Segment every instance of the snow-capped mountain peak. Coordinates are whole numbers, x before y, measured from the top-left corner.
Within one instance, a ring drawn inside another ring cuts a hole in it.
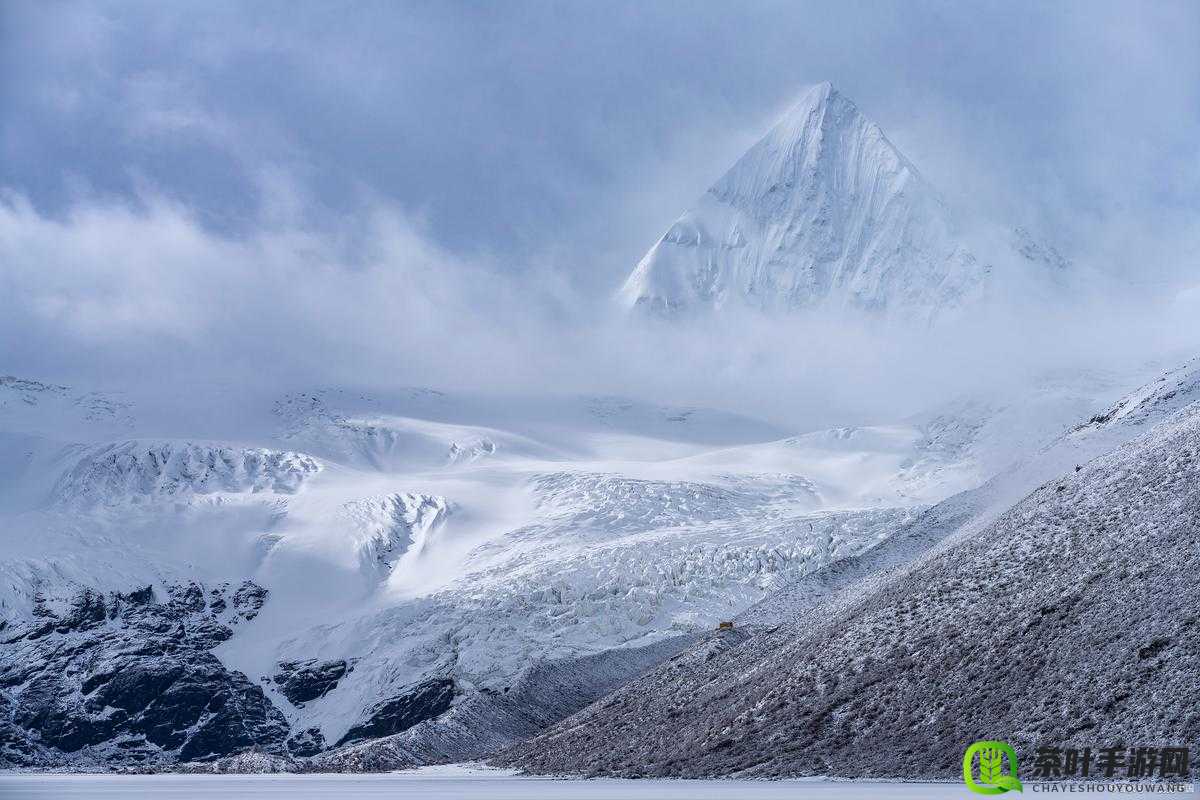
[[[987,269],[958,242],[949,211],[915,167],[855,105],[827,82],[811,89],[680,218],[643,258],[620,291],[624,304],[668,312],[697,307],[745,304],[755,308],[788,310],[823,306],[885,311],[900,310],[923,318],[981,292]]]

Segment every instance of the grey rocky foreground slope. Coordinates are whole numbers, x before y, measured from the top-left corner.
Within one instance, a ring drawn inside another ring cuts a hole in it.
[[[1039,745],[1186,744],[1200,739],[1200,595],[1195,578],[1200,558],[1200,406],[1191,404],[1139,438],[1039,488],[988,527],[947,547],[939,547],[863,591],[838,604],[835,593],[780,626],[708,641],[496,759],[532,772],[637,775],[956,777],[965,745],[983,738],[1005,739],[1022,752]],[[1149,400],[1177,402],[1169,387]]]

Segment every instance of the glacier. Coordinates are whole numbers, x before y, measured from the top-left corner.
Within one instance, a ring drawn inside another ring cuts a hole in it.
[[[977,486],[1081,420],[1100,419],[1120,396],[1121,378],[1084,374],[1049,379],[1015,394],[951,400],[923,415],[866,426],[799,432],[723,411],[658,406],[616,397],[499,397],[420,389],[373,392],[323,388],[264,401],[196,437],[167,410],[129,393],[118,418],[95,414],[97,394],[25,381],[2,386],[0,517],[6,534],[0,553],[0,673],[11,744],[2,755],[12,765],[62,768],[165,767],[182,760],[229,758],[251,746],[278,760],[306,759],[325,770],[392,768],[480,757],[539,732],[772,596],[831,566],[873,553],[941,501]],[[106,713],[94,698],[118,694],[113,678],[124,671],[235,698],[255,722],[235,737],[231,719],[179,701]]]

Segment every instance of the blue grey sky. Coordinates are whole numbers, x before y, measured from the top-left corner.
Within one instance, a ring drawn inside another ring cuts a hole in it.
[[[8,2],[3,5],[3,120],[0,183],[27,196],[43,213],[55,214],[91,196],[132,198],[149,189],[179,200],[219,231],[242,232],[268,214],[270,187],[283,180],[304,192],[313,225],[382,197],[425,219],[436,241],[450,248],[530,259],[583,245],[621,263],[585,265],[611,279],[806,85],[828,79],[856,101],[949,196],[960,193],[1014,217],[1063,212],[1100,219],[1109,214],[1196,212],[1200,202],[1200,6],[1190,2],[637,2],[180,2]]]
[[[548,325],[571,316],[579,329],[608,323],[579,309],[581,301],[606,299],[658,235],[809,85],[827,79],[855,101],[956,205],[1032,229],[1072,254],[1120,271],[1195,282],[1200,204],[1200,4],[1193,2],[930,2],[476,2],[57,2],[7,0],[0,4],[0,250],[5,263],[0,328],[8,370],[60,374],[99,369],[136,372],[148,360],[277,368],[282,374],[308,374],[335,362],[357,371],[385,363],[419,383],[438,358],[413,355],[448,347],[477,374],[551,369],[530,355]],[[391,343],[359,361],[365,342]],[[477,321],[479,338],[463,335],[466,319]]]

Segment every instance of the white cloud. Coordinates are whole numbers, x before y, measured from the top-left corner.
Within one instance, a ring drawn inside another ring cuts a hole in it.
[[[906,407],[973,382],[1002,379],[1027,362],[1133,353],[1187,342],[1174,316],[1119,297],[1097,322],[1081,310],[1035,319],[977,321],[969,330],[888,338],[827,320],[728,318],[719,323],[645,329],[611,317],[606,299],[656,235],[716,177],[801,85],[830,78],[859,102],[948,194],[1035,227],[1080,262],[1146,281],[1195,283],[1200,193],[1187,182],[1200,166],[1200,46],[1192,36],[1195,5],[1163,3],[1128,27],[1129,7],[1094,3],[1086,15],[1042,4],[985,3],[960,16],[938,3],[901,6],[768,4],[742,9],[635,4],[618,10],[575,6],[550,15],[538,4],[467,10],[443,4],[397,13],[390,4],[362,4],[354,15],[318,6],[65,3],[13,12],[0,52],[4,67],[0,223],[0,370],[43,377],[120,383],[185,373],[273,381],[458,385],[502,389],[608,391],[816,418],[833,406],[851,417],[889,403]]]
[[[20,196],[9,195],[0,206],[0,250],[5,288],[0,304],[6,361],[19,363],[29,370],[100,371],[135,376],[142,372],[266,370],[279,376],[308,375],[349,380],[433,371],[447,376],[455,362],[487,372],[481,361],[536,318],[539,299],[522,292],[484,265],[453,257],[434,245],[397,210],[379,206],[353,228],[315,234],[291,225],[260,229],[246,238],[230,238],[207,231],[185,208],[159,197],[143,198],[138,207],[119,202],[79,204],[63,219],[45,218]]]
[[[244,238],[213,233],[181,205],[151,194],[135,205],[116,201],[84,201],[63,218],[46,217],[17,195],[0,201],[0,364],[6,373],[116,388],[181,380],[253,386],[269,391],[334,384],[382,387],[425,385],[499,392],[623,394],[655,401],[712,405],[753,412],[802,427],[899,418],[963,390],[1003,386],[1038,369],[1065,364],[1111,366],[1196,341],[1185,303],[1170,314],[1135,304],[1064,308],[1047,317],[1044,308],[1002,309],[929,331],[882,328],[843,317],[768,317],[727,313],[721,319],[646,324],[619,314],[605,295],[574,294],[553,271],[502,269],[487,259],[458,257],[433,244],[419,224],[384,203],[343,224],[310,231],[302,223],[310,214],[284,177],[268,185],[282,211]]]

